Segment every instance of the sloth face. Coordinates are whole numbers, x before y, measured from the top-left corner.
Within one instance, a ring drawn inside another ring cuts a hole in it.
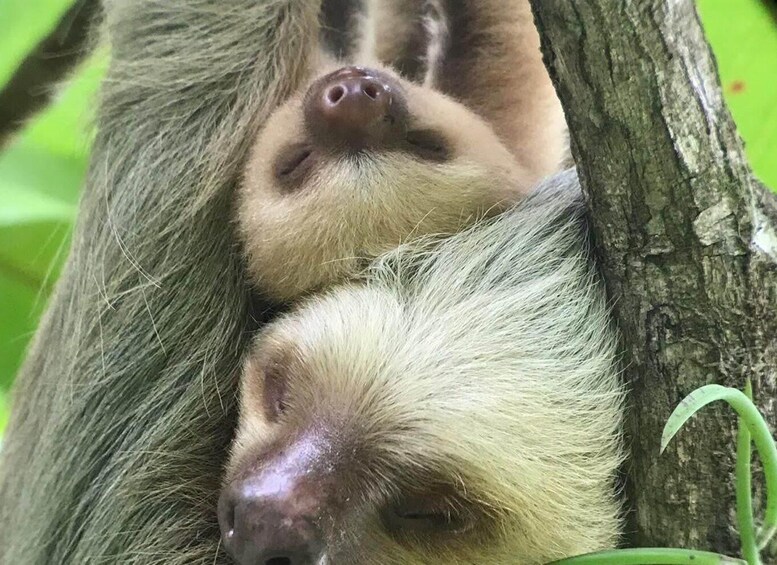
[[[512,339],[495,344],[493,335],[507,328],[491,328],[478,333],[482,320],[467,327],[419,307],[416,312],[390,291],[348,285],[269,326],[253,345],[243,373],[239,427],[219,504],[219,516],[225,546],[241,565],[311,564],[366,565],[472,564],[536,564],[612,545],[617,523],[611,480],[618,460],[614,438],[618,424],[615,385],[596,375],[607,366],[608,353],[584,362],[572,355],[551,360],[536,356],[547,350],[522,337],[546,322],[541,319],[519,319]],[[575,314],[569,329],[581,333]]]
[[[422,390],[401,390],[401,383],[377,374],[364,355],[377,354],[378,341],[349,357],[358,364],[348,369],[335,358],[317,358],[338,353],[326,350],[330,344],[309,333],[314,342],[305,345],[294,340],[309,330],[312,320],[296,319],[275,326],[258,341],[247,362],[243,378],[240,431],[234,445],[227,486],[220,497],[219,512],[225,546],[241,565],[338,563],[343,564],[399,563],[410,564],[427,562],[426,558],[485,544],[496,530],[498,510],[465,478],[467,467],[458,454],[449,453],[426,427],[425,417],[433,417],[435,399],[412,398]],[[429,416],[413,413],[424,408]],[[434,562],[455,563],[449,559]]]
[[[359,269],[363,262],[419,234],[453,234],[482,216],[498,212],[525,194],[532,181],[487,123],[462,105],[431,89],[407,82],[385,70],[346,67],[319,78],[273,113],[255,142],[240,191],[239,224],[248,251],[250,272],[259,289],[275,300],[287,300],[328,285]]]

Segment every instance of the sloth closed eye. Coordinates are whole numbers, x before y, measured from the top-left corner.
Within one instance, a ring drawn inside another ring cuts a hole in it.
[[[452,156],[444,136],[432,130],[417,130],[406,133],[405,141],[411,151],[424,159],[441,162],[447,160]],[[274,166],[276,176],[282,180],[295,176],[300,176],[301,166],[309,164],[309,159],[313,152],[310,146],[301,143],[292,145],[281,152]]]
[[[309,145],[299,143],[290,146],[281,152],[274,164],[274,173],[279,180],[287,182],[295,180],[302,176],[310,164],[310,158],[313,152]]]
[[[389,531],[395,534],[430,533],[462,533],[471,529],[474,525],[472,517],[457,509],[456,505],[442,495],[430,493],[426,495],[406,496],[385,508],[381,514],[385,525]]]
[[[407,132],[406,141],[410,146],[413,152],[423,158],[433,161],[441,162],[447,160],[451,157],[451,153],[443,136],[440,134],[431,130],[419,130]]]

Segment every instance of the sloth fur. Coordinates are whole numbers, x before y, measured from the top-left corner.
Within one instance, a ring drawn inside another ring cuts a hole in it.
[[[346,284],[308,302],[269,326],[256,340],[244,377],[240,425],[232,452],[231,477],[262,466],[266,446],[294,451],[294,439],[319,434],[327,453],[354,453],[343,466],[327,456],[326,473],[348,483],[346,511],[319,517],[327,534],[326,562],[338,564],[539,564],[567,556],[614,547],[619,532],[619,506],[615,493],[615,474],[621,459],[622,390],[614,364],[615,342],[604,293],[588,254],[577,175],[572,170],[554,177],[516,208],[445,240],[423,239],[378,258],[360,283]],[[376,517],[408,482],[425,489],[430,477],[454,486],[460,497],[455,505],[474,521],[466,532],[418,538],[391,535]],[[283,415],[269,422],[261,402],[262,363],[272,363],[273,378],[287,381]]]
[[[314,57],[309,39],[318,35],[320,2],[301,0],[105,0],[104,15],[110,62],[96,114],[97,132],[70,255],[14,388],[12,413],[0,454],[0,564],[230,564],[221,546],[215,509],[237,413],[236,398],[240,365],[259,315],[271,305],[250,302],[243,257],[231,228],[234,197],[251,143],[268,116],[305,82]],[[603,467],[611,467],[610,428],[603,425]],[[592,327],[600,327],[602,310],[592,308]],[[565,429],[574,435],[587,420],[568,424]]]

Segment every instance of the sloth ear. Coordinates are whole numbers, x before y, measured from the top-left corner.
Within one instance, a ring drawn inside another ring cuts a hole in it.
[[[282,364],[276,361],[271,361],[262,367],[262,399],[265,416],[268,421],[276,422],[286,409],[287,376],[285,368]]]
[[[261,413],[268,422],[276,422],[285,410],[286,406],[286,392],[290,367],[289,362],[290,354],[287,347],[273,337],[273,326],[269,326],[255,337],[248,352],[244,357],[240,382],[241,386],[242,407],[241,412]]]
[[[289,379],[294,367],[292,359],[296,357],[296,351],[293,345],[277,337],[276,326],[272,325],[255,337],[250,351],[244,360],[241,381],[243,389],[244,407],[254,412],[261,412],[268,422],[277,422],[286,410],[287,404],[287,394]]]

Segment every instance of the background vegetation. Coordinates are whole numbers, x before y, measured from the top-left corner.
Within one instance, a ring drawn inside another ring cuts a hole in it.
[[[65,259],[81,186],[88,163],[89,145],[97,89],[107,55],[98,51],[82,62],[69,79],[54,89],[50,104],[33,117],[0,147],[0,432],[3,427],[9,409],[8,392],[32,334]],[[698,0],[697,4],[709,39],[717,58],[725,96],[746,145],[747,154],[757,175],[770,187],[777,187],[777,3],[772,0]],[[41,40],[48,37],[74,0],[0,0],[0,93]]]

